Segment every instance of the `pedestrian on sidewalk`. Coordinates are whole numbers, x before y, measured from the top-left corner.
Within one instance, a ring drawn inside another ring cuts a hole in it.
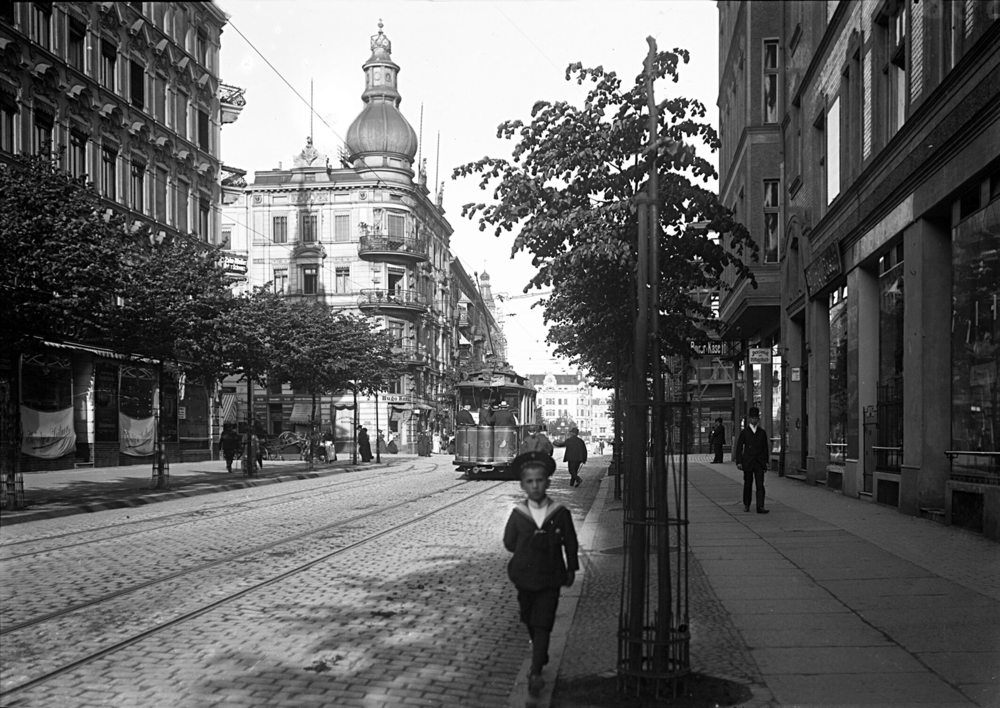
[[[579,475],[579,469],[587,460],[588,454],[586,445],[582,439],[578,437],[579,430],[576,426],[569,428],[569,436],[564,443],[565,449],[563,462],[567,462],[569,471],[571,478],[570,487],[579,487],[582,481]]]
[[[764,484],[764,474],[769,467],[770,455],[770,440],[764,428],[760,424],[760,412],[758,407],[751,407],[748,412],[746,425],[740,433],[734,449],[734,459],[738,469],[743,471],[744,477],[743,504],[745,512],[749,512],[753,485],[756,484],[756,513],[766,514],[770,511],[764,508],[765,491]]]
[[[555,467],[555,460],[541,451],[530,451],[517,456],[512,462],[513,470],[518,474],[521,487],[527,498],[513,509],[504,532],[504,547],[513,554],[508,564],[508,574],[517,590],[521,621],[526,625],[531,640],[532,650],[529,674],[529,693],[536,698],[545,684],[541,672],[547,662],[550,636],[555,620],[561,586],[572,587],[579,566],[577,538],[570,511],[546,495]]]
[[[527,434],[524,438],[521,445],[521,452],[538,451],[546,454],[552,457],[554,450],[553,444],[543,432],[539,431],[539,425],[530,423],[527,427]]]
[[[723,420],[721,417],[716,419],[716,424],[711,433],[711,442],[714,454],[713,463],[723,463],[723,447],[725,443],[725,428],[723,424]]]
[[[226,469],[227,473],[232,473],[232,464],[236,454],[240,446],[240,437],[231,423],[225,423],[220,438],[220,445],[226,464]]]

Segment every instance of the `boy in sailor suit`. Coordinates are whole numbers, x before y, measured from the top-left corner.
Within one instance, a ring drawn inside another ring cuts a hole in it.
[[[570,510],[546,495],[556,463],[551,456],[539,451],[529,451],[515,458],[511,464],[520,477],[520,485],[527,498],[512,511],[504,532],[504,545],[513,555],[508,565],[508,574],[517,589],[521,620],[527,627],[532,643],[531,667],[529,673],[529,693],[536,698],[543,687],[542,668],[547,661],[550,634],[554,624],[561,586],[571,587],[579,567],[577,539]]]

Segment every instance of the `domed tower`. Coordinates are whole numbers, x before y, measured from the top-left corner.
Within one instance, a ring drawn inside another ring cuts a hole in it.
[[[411,184],[414,174],[412,167],[418,147],[417,134],[399,110],[401,97],[397,89],[399,66],[391,60],[391,42],[382,30],[383,25],[380,19],[378,34],[371,37],[371,56],[362,66],[365,74],[366,88],[361,97],[366,105],[347,131],[345,142],[349,162],[355,169],[377,171],[379,179]]]

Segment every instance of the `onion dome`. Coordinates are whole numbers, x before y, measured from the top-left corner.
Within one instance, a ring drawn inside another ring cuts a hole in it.
[[[399,66],[391,60],[391,42],[382,30],[383,25],[380,20],[378,34],[371,37],[371,57],[362,65],[366,79],[366,88],[362,95],[365,106],[347,131],[345,141],[349,161],[357,166],[394,166],[409,170],[418,149],[418,135],[399,110],[401,97],[396,88]],[[372,156],[379,156],[379,160],[371,160]],[[380,157],[390,157],[388,163]]]

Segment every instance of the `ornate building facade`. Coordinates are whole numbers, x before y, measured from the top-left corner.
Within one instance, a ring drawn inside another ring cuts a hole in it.
[[[0,161],[9,163],[14,155],[64,147],[62,167],[74,176],[88,176],[109,206],[132,221],[148,225],[159,238],[192,238],[213,245],[220,239],[220,206],[226,177],[240,171],[227,171],[220,159],[221,126],[236,120],[244,104],[241,89],[222,84],[218,76],[221,33],[227,17],[215,3],[135,2],[0,3]],[[95,465],[148,464],[151,455],[153,415],[158,412],[169,457],[178,460],[208,459],[211,454],[212,418],[209,392],[175,378],[159,382],[152,372],[152,362],[129,361],[114,352],[61,345],[26,359],[21,366],[22,410],[27,410],[27,425],[46,425],[72,432],[43,457],[25,453],[22,466],[25,471]],[[65,427],[53,422],[65,415]]]
[[[380,26],[371,40],[371,55],[362,66],[364,77],[363,108],[347,131],[343,153],[333,161],[314,147],[310,137],[290,168],[256,172],[244,192],[223,210],[222,230],[234,255],[248,260],[247,288],[267,284],[294,300],[319,300],[336,309],[355,311],[374,318],[392,335],[407,364],[406,372],[378,397],[359,401],[358,420],[371,433],[377,429],[396,439],[400,450],[412,450],[418,430],[449,430],[450,411],[441,405],[447,373],[462,361],[483,360],[487,353],[502,358],[502,352],[483,343],[491,339],[502,342],[497,322],[485,305],[478,283],[474,283],[449,250],[452,228],[445,216],[440,188],[432,195],[423,165],[417,165],[418,137],[400,110],[399,67],[391,58],[391,43]],[[255,394],[255,415],[271,435],[309,422],[293,390],[277,387]],[[321,421],[328,432],[335,419],[334,437],[340,443],[354,440],[352,401],[347,395],[325,399]],[[228,392],[231,401],[238,395],[235,387]]]
[[[722,317],[746,375],[742,399],[762,406],[765,427],[779,438],[774,466],[809,483],[1000,538],[1000,327],[997,313],[1000,278],[1000,19],[996,3],[925,0],[842,0],[838,2],[720,3],[720,111],[722,118],[722,193],[758,238],[763,258],[752,266],[764,285],[755,293],[739,282],[722,302]]]

